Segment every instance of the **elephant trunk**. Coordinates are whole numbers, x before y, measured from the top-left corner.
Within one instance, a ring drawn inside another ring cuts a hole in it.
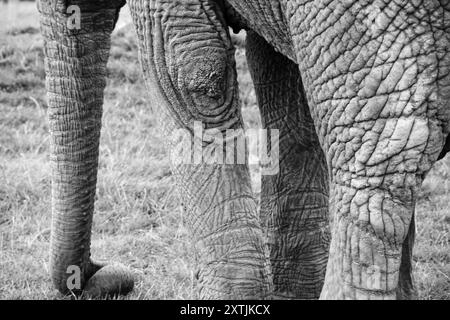
[[[72,24],[64,1],[42,1],[38,4],[41,20],[41,29],[45,42],[45,60],[49,123],[51,138],[52,193],[51,272],[51,276],[55,287],[62,293],[81,290],[89,278],[101,267],[92,263],[90,259],[90,238],[96,188],[98,159],[103,97],[105,85],[106,67],[110,45],[110,35],[113,29],[117,14],[117,9],[103,10],[101,15],[89,4],[79,7],[80,25]],[[73,286],[67,284],[72,272],[76,275],[77,269],[79,277],[73,281]]]

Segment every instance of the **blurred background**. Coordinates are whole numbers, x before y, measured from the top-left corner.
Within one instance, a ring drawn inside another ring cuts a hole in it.
[[[189,241],[182,223],[183,215],[175,192],[162,136],[141,76],[135,36],[128,9],[124,7],[112,39],[112,48],[108,66],[108,84],[105,95],[98,187],[93,232],[93,256],[99,259],[121,262],[136,269],[140,279],[133,293],[124,299],[181,299],[196,298],[193,283],[193,264]],[[45,75],[43,63],[43,41],[40,35],[38,15],[35,1],[2,1],[0,3],[0,299],[50,299],[63,298],[52,288],[48,273],[48,253],[50,230],[50,190],[49,137],[46,119]],[[417,205],[417,234],[414,252],[415,277],[421,299],[450,299],[450,160],[448,156],[437,164],[426,180]],[[243,111],[246,127],[261,127],[255,95],[245,59],[245,33],[234,37]],[[253,186],[257,195],[260,189],[258,168],[252,168]]]

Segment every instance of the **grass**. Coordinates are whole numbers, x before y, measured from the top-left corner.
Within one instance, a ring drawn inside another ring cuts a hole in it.
[[[169,169],[163,139],[156,123],[151,100],[147,95],[140,72],[134,33],[126,18],[121,18],[118,30],[114,33],[109,69],[109,77],[104,110],[98,190],[93,232],[93,257],[121,262],[137,270],[139,280],[133,293],[124,299],[184,299],[196,297],[193,287],[193,261],[186,232],[182,224],[183,216],[173,189],[173,182]],[[49,143],[46,115],[42,40],[39,32],[36,12],[33,4],[21,3],[20,8],[0,9],[0,299],[53,299],[62,297],[52,289],[48,274],[48,252],[50,229],[50,194]],[[449,188],[450,162],[448,158],[436,166],[426,180],[417,208],[417,239],[414,253],[415,275],[421,299],[450,299],[450,233]],[[261,126],[255,96],[246,64],[244,50],[240,46],[236,52],[244,116],[247,125],[253,127]],[[259,189],[254,169],[255,190]]]

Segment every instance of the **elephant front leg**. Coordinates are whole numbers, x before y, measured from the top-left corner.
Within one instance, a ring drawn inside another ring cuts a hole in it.
[[[247,38],[247,56],[265,129],[279,129],[279,172],[275,175],[262,175],[261,214],[264,227],[267,229],[273,276],[275,298],[318,299],[322,289],[328,257],[330,236],[328,210],[328,174],[324,155],[318,140],[305,96],[298,66],[287,58],[278,53],[262,38],[250,31]]]
[[[252,192],[246,158],[245,144],[242,150],[243,135],[233,49],[227,27],[221,15],[221,10],[216,1],[204,0],[178,1],[135,1],[129,2],[139,40],[141,60],[152,101],[157,109],[172,157],[172,165],[186,214],[186,225],[193,241],[199,269],[195,273],[200,298],[219,299],[266,298],[270,293],[270,267],[266,254],[266,246],[257,211],[256,203]]]
[[[414,238],[413,218],[416,195],[426,174],[438,158],[444,146],[449,130],[449,101],[450,73],[448,67],[450,60],[450,39],[445,32],[450,25],[448,4],[437,1],[428,1],[417,3],[405,1],[374,2],[370,1],[351,1],[344,4],[339,1],[315,1],[288,8],[296,14],[290,24],[306,89],[319,138],[325,151],[331,178],[330,205],[333,220],[330,256],[321,299],[390,299],[414,297],[411,270],[412,245]]]

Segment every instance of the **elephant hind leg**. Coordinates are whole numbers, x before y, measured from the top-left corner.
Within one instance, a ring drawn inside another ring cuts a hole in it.
[[[247,55],[264,126],[268,129],[279,129],[279,172],[275,175],[262,175],[261,212],[262,220],[268,234],[274,285],[274,298],[312,299],[318,298],[322,288],[328,256],[329,241],[328,210],[328,177],[325,159],[316,134],[304,93],[298,66],[287,58],[276,52],[265,40],[254,33],[249,33],[247,41]]]

